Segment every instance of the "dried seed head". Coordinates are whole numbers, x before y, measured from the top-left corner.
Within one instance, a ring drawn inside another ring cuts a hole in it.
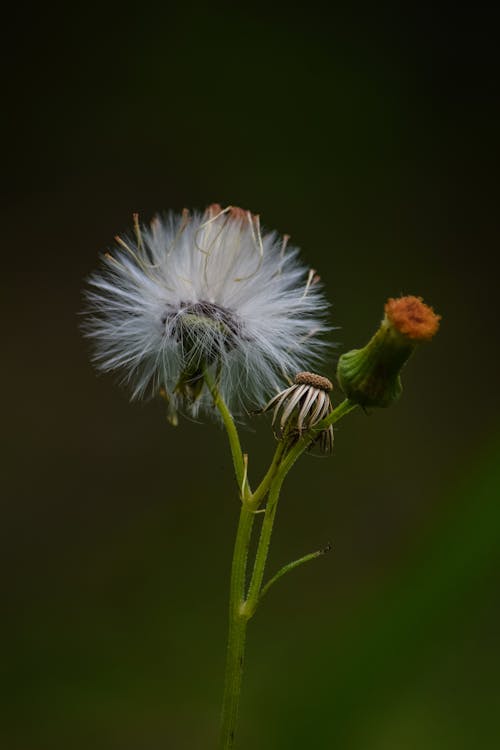
[[[277,395],[265,406],[264,412],[274,408],[272,424],[277,426],[277,433],[280,438],[285,435],[291,439],[299,437],[303,432],[309,430],[323,420],[333,410],[329,394],[332,388],[332,384],[327,378],[308,372],[300,372],[295,378],[294,384]],[[317,439],[321,448],[325,452],[331,452],[333,444],[333,429],[329,427],[318,435]]]
[[[295,384],[303,384],[311,386],[327,392],[332,392],[333,386],[330,380],[325,377],[310,372],[304,371],[297,374],[294,380]]]

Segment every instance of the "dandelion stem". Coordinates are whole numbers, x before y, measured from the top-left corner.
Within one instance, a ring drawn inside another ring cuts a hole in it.
[[[255,515],[242,502],[233,556],[230,591],[229,616],[229,627],[224,690],[221,721],[220,750],[231,750],[234,746],[235,733],[237,722],[243,670],[246,633],[248,618],[244,613],[246,570],[248,551]]]
[[[280,441],[268,471],[252,495],[246,475],[246,461],[242,452],[236,425],[213,380],[205,372],[205,379],[223,419],[228,434],[238,486],[243,488],[240,516],[233,553],[230,590],[228,640],[219,750],[233,750],[234,746],[242,681],[247,626],[249,620],[254,614],[260,600],[280,577],[301,564],[318,556],[324,551],[312,553],[285,566],[263,587],[262,584],[281,488],[288,472],[299,457],[315,439],[322,430],[333,424],[356,407],[346,399],[325,419],[306,433],[291,447],[286,437]],[[267,503],[247,595],[246,592],[247,560],[254,522],[256,517],[255,512],[267,495]]]
[[[246,473],[245,462],[237,429],[232,416],[224,400],[220,394],[215,381],[207,369],[204,370],[204,378],[214,400],[214,404],[221,414],[227,434],[230,446],[234,469],[238,486],[242,494],[242,499],[246,497],[246,493],[250,491],[246,477]]]
[[[241,508],[232,561],[230,589],[228,638],[222,711],[220,745],[221,750],[229,750],[233,748],[237,721],[243,669],[246,634],[248,619],[242,611],[245,600],[246,586],[246,574],[248,551],[256,515],[245,500],[252,495],[247,478],[247,461],[242,451],[237,429],[231,414],[219,392],[215,382],[206,370],[204,377],[214,399],[214,404],[221,414],[228,436],[236,478],[241,495]]]
[[[258,508],[266,496],[270,488],[273,479],[276,473],[282,458],[286,450],[287,444],[285,440],[280,440],[279,442],[269,469],[255,491],[253,492],[248,500],[248,504],[254,511]]]
[[[246,599],[243,609],[248,618],[252,617],[257,607],[259,599],[261,587],[275,519],[281,487],[285,477],[279,470],[271,485],[257,550],[247,599]]]
[[[338,421],[357,406],[346,399],[315,427],[306,432],[295,444],[292,448],[281,457],[272,479],[265,514],[258,546],[247,599],[244,606],[244,611],[249,617],[253,615],[258,605],[262,584],[281,488],[285,478],[296,461],[314,440],[321,431]],[[277,446],[276,454],[280,453],[280,445]]]
[[[357,404],[345,398],[331,413],[309,430],[303,433],[302,437],[298,440],[291,450],[287,453],[280,466],[279,473],[283,473],[283,479],[303,452],[311,445],[321,432],[337,422],[357,407]]]

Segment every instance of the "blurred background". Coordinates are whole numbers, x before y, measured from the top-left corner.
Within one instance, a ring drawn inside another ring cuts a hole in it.
[[[500,434],[498,425],[497,52],[492,19],[479,11],[440,17],[433,11],[320,14],[319,9],[274,11],[269,7],[176,5],[112,10],[73,7],[67,18],[46,8],[37,13],[23,6],[5,24],[10,43],[4,99],[3,300],[3,389],[2,616],[1,745],[7,750],[192,750],[216,745],[224,664],[229,567],[238,508],[225,436],[216,425],[183,421],[176,430],[167,425],[162,403],[132,404],[110,377],[96,377],[78,328],[82,284],[115,234],[129,228],[133,210],[147,221],[159,210],[232,203],[260,213],[264,225],[292,235],[306,262],[319,270],[331,303],[337,354],[365,343],[377,325],[388,295],[421,294],[443,317],[441,333],[411,361],[405,374],[403,399],[393,408],[367,416],[357,412],[339,426],[333,458],[304,457],[284,488],[268,571],[332,541],[334,552],[283,578],[250,625],[238,749],[455,750],[499,747]],[[255,418],[242,431],[254,482],[274,449],[269,421]],[[325,363],[324,374],[334,374],[335,360]]]

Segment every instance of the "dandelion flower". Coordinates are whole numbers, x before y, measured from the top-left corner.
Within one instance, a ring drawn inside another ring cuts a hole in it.
[[[168,402],[173,420],[178,408],[185,407],[191,414],[212,409],[212,396],[204,384],[204,373],[208,371],[217,384],[221,395],[232,410],[261,404],[274,392],[280,391],[290,374],[318,360],[325,346],[321,336],[328,328],[324,320],[327,306],[315,271],[307,269],[297,260],[298,249],[288,246],[288,236],[281,238],[274,232],[262,233],[258,216],[236,207],[222,208],[215,203],[203,213],[170,214],[153,220],[150,226],[142,226],[134,214],[134,234],[116,238],[116,247],[102,257],[102,268],[91,276],[86,294],[88,305],[84,329],[95,345],[94,362],[102,371],[119,371],[123,382],[130,386],[133,398],[161,392]]]

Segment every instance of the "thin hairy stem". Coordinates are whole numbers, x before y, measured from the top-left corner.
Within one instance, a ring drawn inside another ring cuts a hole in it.
[[[285,565],[262,587],[259,598],[260,602],[269,590],[281,577],[303,564],[324,555],[331,550],[331,546],[329,545],[323,549],[307,554],[296,560]]]
[[[283,479],[297,460],[302,454],[314,441],[322,431],[337,422],[357,407],[357,404],[352,402],[348,399],[345,399],[326,417],[309,430],[305,432],[288,452],[280,464],[278,473],[283,474]]]
[[[277,471],[281,461],[286,451],[287,443],[283,438],[278,444],[276,450],[269,468],[261,482],[256,489],[250,496],[248,500],[248,504],[251,509],[256,510],[265,498],[270,488],[273,479]]]
[[[338,406],[323,420],[303,435],[286,453],[281,453],[279,444],[275,456],[280,455],[271,481],[267,505],[258,546],[247,599],[243,609],[249,618],[253,615],[258,605],[262,584],[280,493],[282,485],[289,471],[300,456],[312,443],[320,433],[324,429],[335,423],[357,406],[346,399]]]
[[[241,510],[233,555],[230,590],[228,643],[221,724],[220,750],[232,750],[234,745],[242,680],[247,624],[254,613],[260,600],[277,580],[295,567],[322,554],[322,552],[315,552],[285,566],[263,587],[263,578],[282,484],[288,472],[299,457],[325,428],[336,422],[356,406],[345,400],[328,417],[306,433],[291,447],[287,437],[280,441],[268,471],[252,495],[247,477],[247,456],[243,454],[236,426],[227,406],[220,395],[215,382],[205,372],[205,380],[213,396],[215,405],[221,414],[228,435],[237,483],[241,493]],[[256,511],[267,495],[267,502],[258,545],[247,595],[246,588],[247,558]]]
[[[242,500],[249,489],[246,474],[246,467],[238,433],[234,420],[224,400],[219,392],[217,385],[215,381],[207,369],[204,372],[204,378],[214,400],[214,405],[218,410],[222,417],[227,434],[229,442],[237,484],[242,494]]]
[[[221,722],[220,750],[229,750],[233,748],[237,720],[243,670],[246,630],[248,620],[242,612],[245,599],[247,556],[256,514],[247,507],[246,498],[251,494],[247,478],[247,457],[243,454],[237,429],[231,414],[219,392],[215,382],[206,371],[204,377],[213,397],[215,406],[219,410],[228,436],[236,478],[242,502],[232,561],[230,588],[228,641]]]
[[[228,641],[221,723],[220,750],[229,750],[233,748],[238,715],[243,670],[246,634],[248,619],[243,612],[245,597],[246,568],[248,551],[255,515],[242,504],[240,513],[240,517],[233,556],[230,593]]]
[[[257,607],[259,599],[272,532],[278,504],[281,487],[285,476],[278,471],[276,476],[271,485],[257,550],[256,556],[247,598],[243,608],[247,617],[251,618]]]

